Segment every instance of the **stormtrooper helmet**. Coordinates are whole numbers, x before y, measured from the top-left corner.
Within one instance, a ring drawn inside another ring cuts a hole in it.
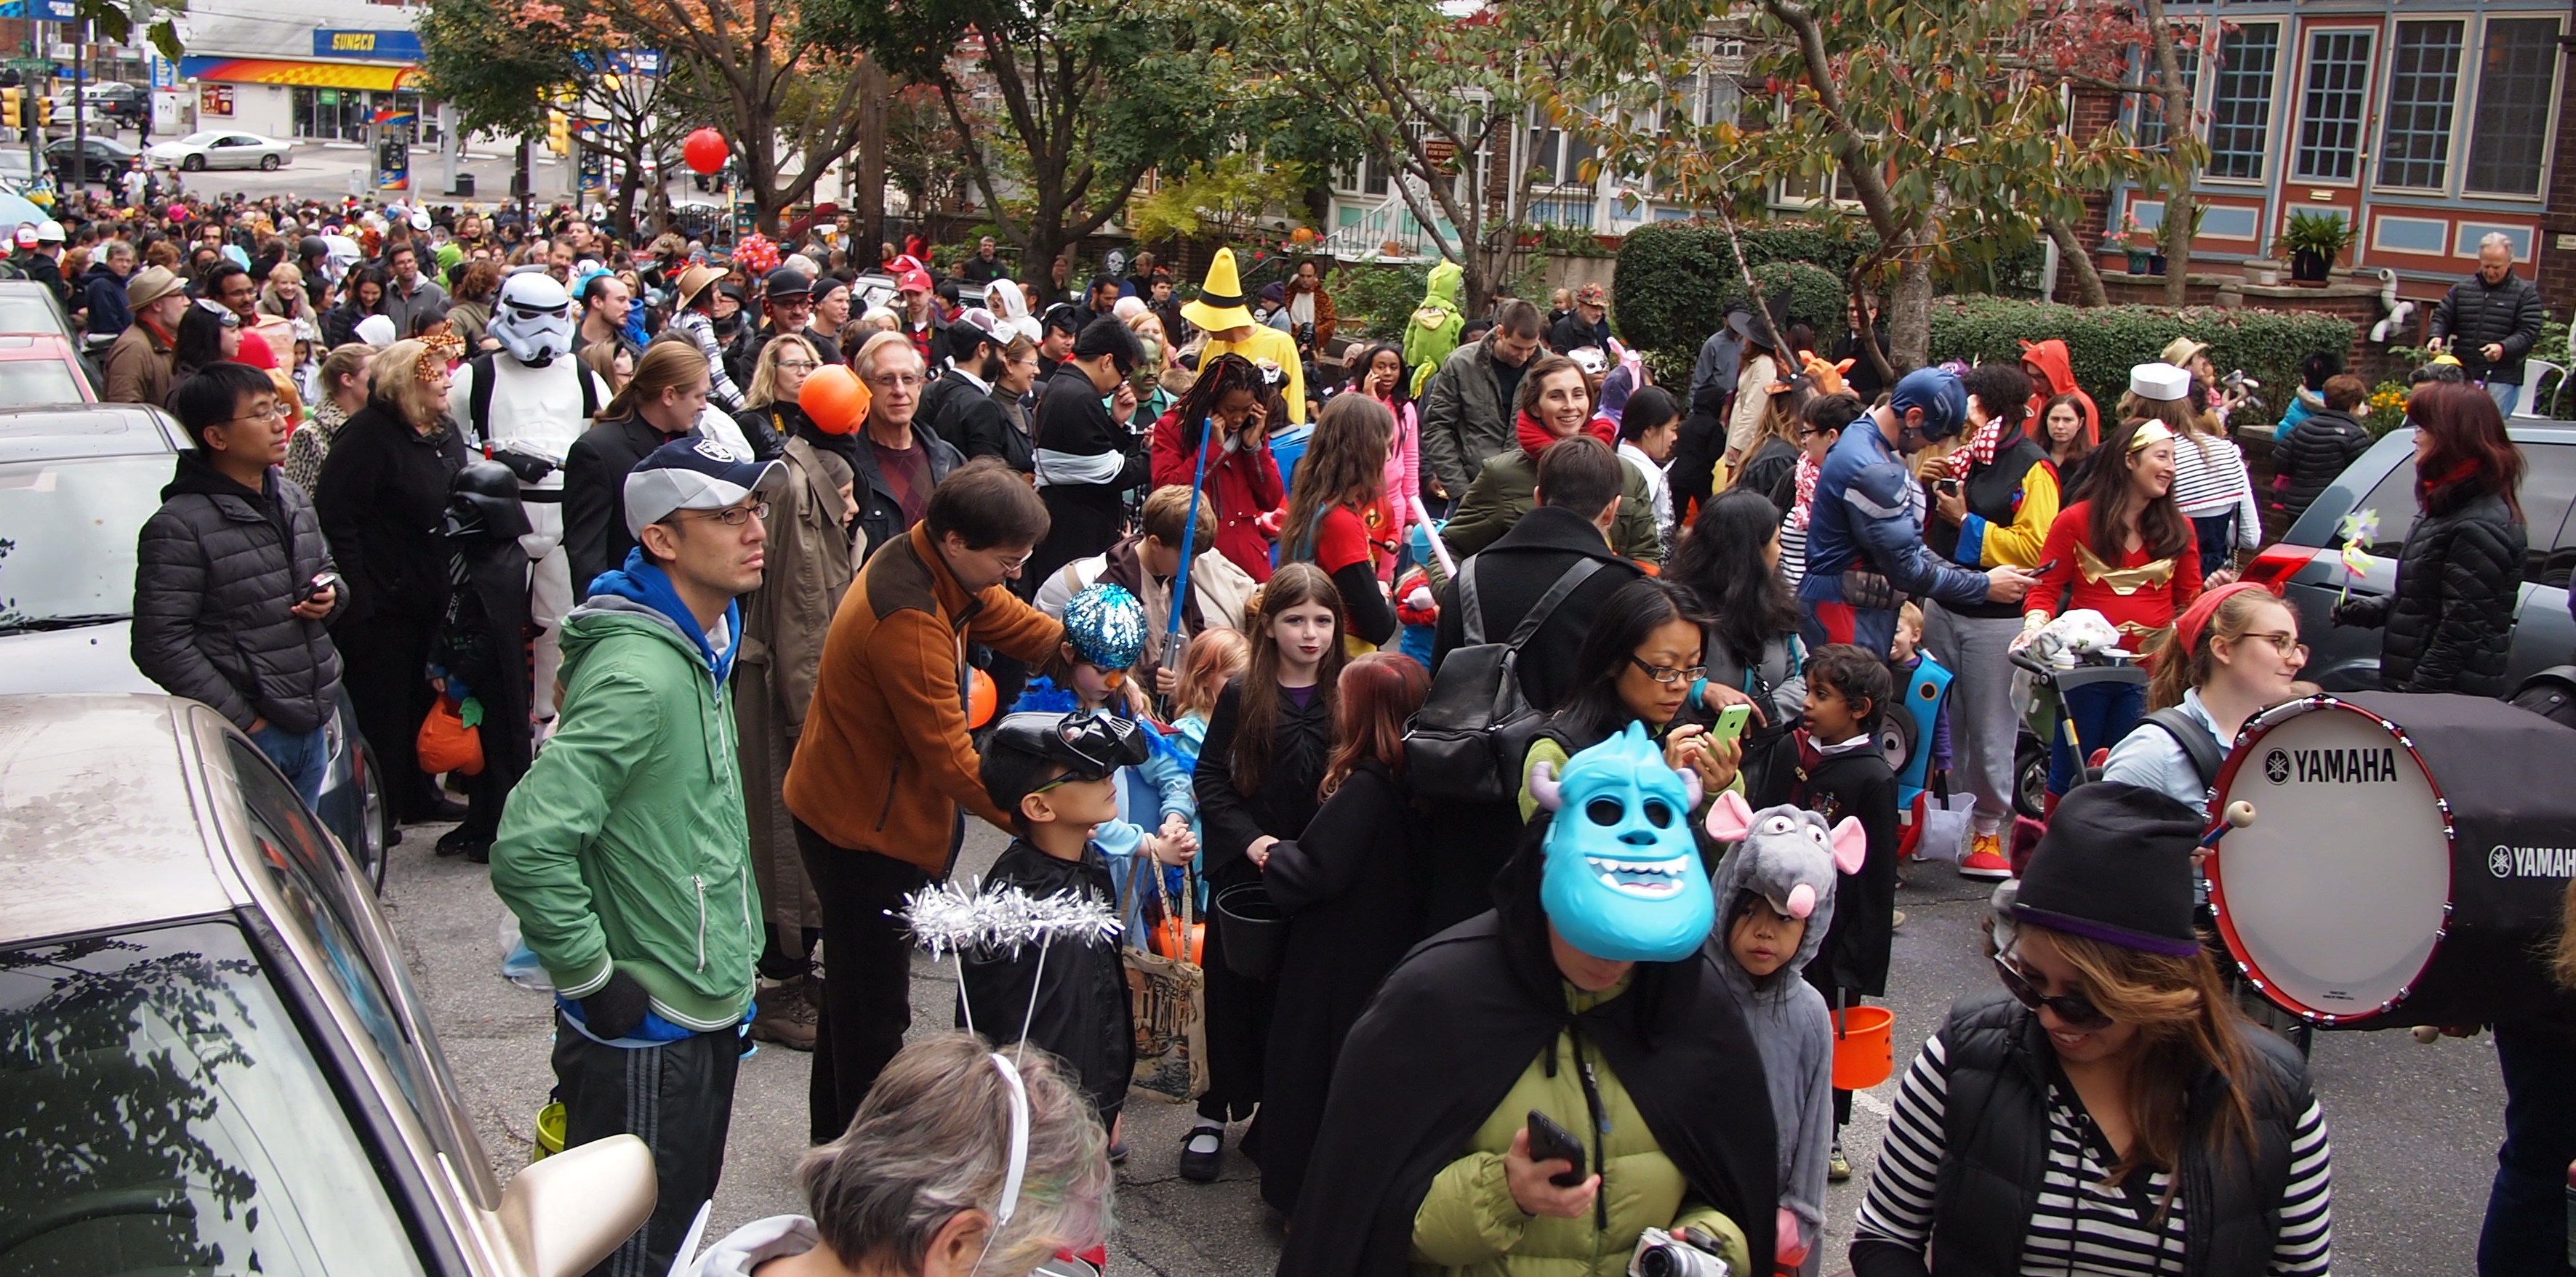
[[[344,235],[328,234],[320,237],[325,247],[323,271],[326,280],[334,286],[342,282],[363,259],[364,253],[356,241]]]
[[[561,283],[541,270],[531,269],[509,275],[503,282],[488,328],[512,358],[531,367],[544,367],[556,357],[570,352],[574,331],[571,299]]]

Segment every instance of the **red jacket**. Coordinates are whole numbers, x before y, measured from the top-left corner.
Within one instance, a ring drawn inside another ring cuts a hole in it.
[[[2168,627],[2202,592],[2202,576],[2197,549],[2189,543],[2168,560],[2153,559],[2145,549],[2105,555],[2091,545],[2091,502],[2081,501],[2065,506],[2052,523],[2040,560],[2051,565],[2028,596],[2023,610],[2056,616],[2063,610],[2094,609],[2127,635]],[[2142,575],[2162,578],[2160,583],[2127,579],[2111,579],[2097,573],[2104,569],[2114,572],[2154,569]],[[2092,553],[2089,564],[2079,547]],[[2070,591],[2061,610],[2061,593]]]
[[[1203,501],[1212,503],[1217,524],[1215,548],[1258,582],[1266,582],[1272,574],[1270,539],[1253,521],[1282,505],[1284,489],[1275,460],[1265,441],[1250,451],[1221,452],[1208,458]],[[1196,471],[1197,425],[1185,439],[1175,408],[1162,415],[1154,425],[1150,447],[1153,487],[1191,485]],[[1211,432],[1210,447],[1222,448],[1220,440]]]

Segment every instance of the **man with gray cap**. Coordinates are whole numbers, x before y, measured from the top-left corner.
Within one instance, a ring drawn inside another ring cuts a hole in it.
[[[172,378],[176,328],[191,303],[176,273],[156,264],[134,273],[125,283],[126,300],[134,321],[110,347],[104,362],[105,402],[161,405],[166,400]]]
[[[653,1150],[661,1194],[649,1222],[592,1272],[622,1277],[665,1274],[701,1204],[712,1197],[722,1165],[740,1047],[738,1028],[752,1005],[755,960],[762,945],[728,679],[740,643],[739,597],[762,583],[768,503],[788,482],[783,465],[744,463],[713,441],[686,439],[663,445],[625,478],[626,527],[639,543],[565,623],[560,726],[510,796],[491,855],[492,883],[555,984],[557,1019],[552,1057],[568,1148],[619,1133],[638,1134]]]
[[[1958,433],[1966,419],[1966,393],[1956,373],[1937,368],[1916,370],[1900,381],[1887,401],[1846,428],[1820,468],[1809,528],[1806,575],[1798,587],[1802,636],[1810,648],[1849,642],[1882,656],[1891,650],[1897,609],[1909,596],[1956,604],[2020,600],[2035,580],[2021,569],[2002,565],[1982,573],[1944,563],[1923,541],[1926,498],[1902,457]]]

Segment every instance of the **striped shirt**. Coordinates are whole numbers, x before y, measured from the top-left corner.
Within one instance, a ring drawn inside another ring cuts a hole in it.
[[[2187,436],[2174,439],[2175,471],[2170,493],[2185,517],[2198,519],[2228,514],[2232,508],[2238,515],[2237,542],[2243,549],[2253,549],[2260,536],[2260,517],[2254,499],[2250,477],[2241,452],[2234,441],[2204,436]]]
[[[2101,1183],[2118,1160],[2062,1078],[2052,1077],[2047,1094],[2048,1163],[2024,1237],[2020,1273],[2080,1277],[2143,1277],[2184,1272],[2186,1226],[2180,1195],[2156,1218],[2172,1174],[2133,1175],[2116,1188]],[[1937,1176],[1945,1152],[1944,1111],[1949,1068],[1942,1040],[1930,1038],[1903,1080],[1868,1193],[1857,1220],[1855,1240],[1889,1243],[1920,1254],[1929,1247]],[[2322,1111],[2313,1100],[2290,1133],[2290,1174],[2277,1207],[2279,1228],[2267,1277],[2321,1277],[2329,1271],[2331,1246],[2330,1146]]]

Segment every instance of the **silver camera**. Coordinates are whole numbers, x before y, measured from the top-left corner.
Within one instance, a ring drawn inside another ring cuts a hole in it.
[[[1627,1269],[1627,1277],[1733,1277],[1731,1267],[1720,1255],[1702,1245],[1685,1229],[1677,1235],[1662,1229],[1648,1228],[1642,1232]]]

